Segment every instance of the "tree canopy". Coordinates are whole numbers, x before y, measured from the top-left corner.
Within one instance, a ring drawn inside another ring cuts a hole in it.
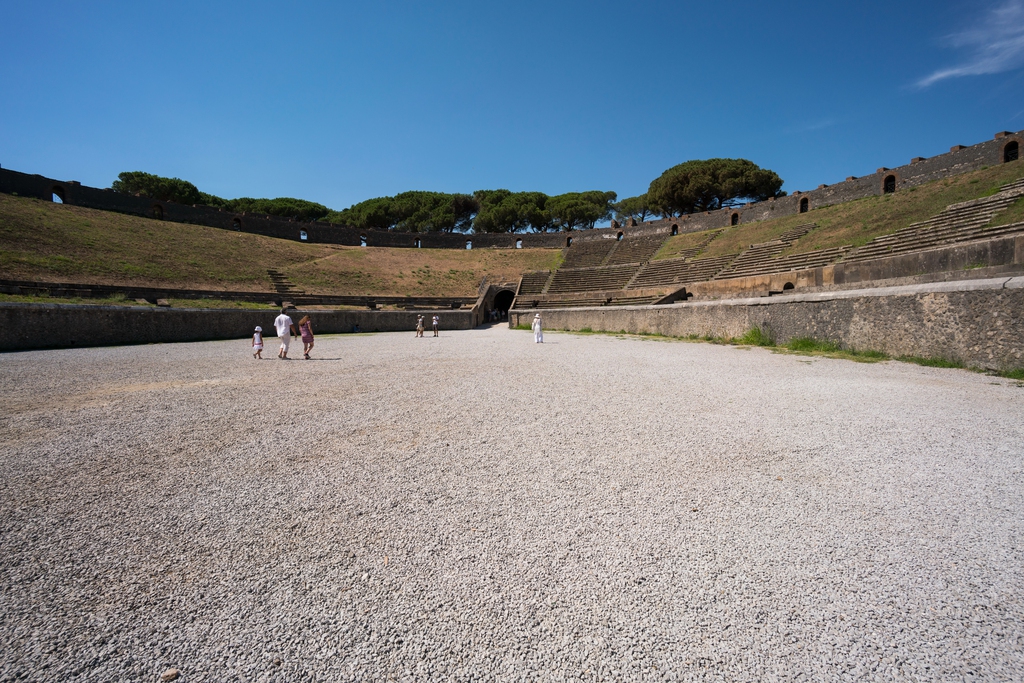
[[[390,197],[381,197],[360,202],[342,211],[330,212],[326,217],[327,221],[363,229],[393,230],[407,232],[441,232],[466,231],[471,227],[473,219],[479,209],[479,204],[474,197],[463,194],[453,194],[425,191],[409,191]]]
[[[473,231],[479,233],[512,233],[525,231],[570,230],[588,227],[611,215],[611,205],[616,193],[596,191],[572,193],[550,197],[540,192],[513,192],[506,189],[476,191],[473,196],[419,191],[401,193],[392,197],[381,197],[358,203],[342,211],[330,212],[324,220],[363,229],[393,230],[411,232],[448,231]]]
[[[612,212],[612,203],[617,197],[615,192],[588,191],[567,193],[550,197],[546,203],[545,208],[551,218],[551,226],[555,229],[566,231],[584,228],[593,228],[596,222],[610,217]]]
[[[648,217],[652,217],[658,213],[652,207],[647,193],[636,196],[623,199],[614,204],[613,208],[615,212],[616,219],[622,221],[633,218],[640,222],[644,222]]]
[[[182,204],[200,204],[203,198],[197,187],[190,182],[177,178],[167,178],[139,171],[133,172],[123,172],[118,175],[118,179],[112,183],[111,189],[117,192],[134,195],[140,195],[163,201],[169,201]]]
[[[334,211],[319,203],[286,197],[272,199],[244,197],[235,199],[226,199],[200,191],[193,183],[176,178],[168,178],[142,172],[123,172],[112,185],[114,191],[184,204],[200,204],[238,213],[262,214],[308,221],[318,220],[363,229],[391,230],[407,232],[498,232],[513,233],[527,231],[571,230],[594,227],[595,222],[611,217],[616,193],[599,191],[575,192],[550,197],[542,192],[513,192],[507,189],[479,190],[472,195],[424,191],[410,191],[391,196],[366,200],[341,211]]]
[[[300,199],[281,197],[283,198],[267,199],[241,198],[228,200],[222,200],[224,209],[238,213],[253,213],[292,218],[305,221],[319,220],[330,214],[330,209],[322,204]],[[215,206],[219,204],[209,204]],[[214,199],[218,198],[210,196]]]
[[[772,197],[784,196],[780,189],[784,181],[773,171],[761,168],[746,159],[709,159],[689,161],[666,170],[660,177],[651,182],[647,195],[653,208],[663,215],[678,215],[713,210],[734,205],[740,200],[762,201]]]
[[[473,223],[474,232],[511,233],[528,230],[545,231],[550,223],[550,217],[544,209],[549,196],[540,192],[514,192],[504,189],[496,190],[478,190],[473,194],[479,205],[479,211]]]
[[[292,198],[261,199],[249,198],[227,199],[203,192],[190,182],[177,178],[169,178],[143,172],[121,172],[110,188],[121,193],[144,196],[163,201],[169,201],[182,204],[199,204],[211,206],[238,213],[258,213],[302,220],[317,220],[327,215],[330,211],[326,206],[310,201]]]

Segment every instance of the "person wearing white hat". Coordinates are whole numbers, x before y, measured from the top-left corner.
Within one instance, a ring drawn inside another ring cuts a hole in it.
[[[263,348],[263,343],[262,326],[256,326],[252,341],[253,357],[257,359],[262,359],[261,355]]]
[[[535,343],[543,343],[543,337],[541,316],[538,312],[533,319],[531,327],[534,333]]]

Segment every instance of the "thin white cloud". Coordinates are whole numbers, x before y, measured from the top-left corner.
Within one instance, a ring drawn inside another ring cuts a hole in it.
[[[917,82],[916,87],[925,88],[937,82],[950,78],[999,73],[1024,65],[1024,0],[1010,0],[1003,5],[993,8],[973,27],[948,37],[949,44],[957,48],[964,48],[970,51],[969,58],[960,65],[939,70]]]

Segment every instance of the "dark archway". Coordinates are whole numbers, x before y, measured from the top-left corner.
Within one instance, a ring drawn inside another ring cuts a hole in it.
[[[808,212],[809,208],[809,198],[804,197],[800,199],[799,208],[799,213],[804,213]]]
[[[367,245],[367,237],[364,235],[360,235],[360,247],[366,247]]]
[[[676,237],[679,233],[678,225],[677,224],[673,224],[671,230],[671,235]]]
[[[152,217],[158,220],[162,220],[164,216],[164,211],[162,206],[158,204],[154,204],[152,208]]]
[[[896,175],[889,175],[884,178],[883,185],[883,193],[885,194],[894,193],[896,190]]]
[[[794,289],[794,284],[791,282],[786,282],[783,287],[783,291],[791,290]]]
[[[735,212],[731,214],[730,223],[730,225],[734,226],[738,225],[739,221],[739,214]]]
[[[617,241],[621,241],[624,237],[624,233],[622,232],[618,232],[616,237]]]
[[[232,222],[232,226],[235,231],[241,231],[241,222],[239,218],[234,218]]]
[[[1019,158],[1019,145],[1017,141],[1011,141],[1004,146],[1003,151],[1003,163],[1015,161]]]
[[[566,247],[570,247],[572,244],[572,239],[571,237],[567,237],[566,240]]]
[[[518,249],[522,249],[523,247],[523,240],[521,239],[517,239],[515,243],[515,248]]]
[[[65,195],[63,187],[55,185],[52,189],[52,201],[55,203],[65,203]]]
[[[514,291],[509,290],[501,290],[496,295],[494,301],[494,308],[502,313],[503,317],[510,308],[515,297]]]
[[[421,239],[418,238],[414,240],[414,244],[415,248],[421,248]]]

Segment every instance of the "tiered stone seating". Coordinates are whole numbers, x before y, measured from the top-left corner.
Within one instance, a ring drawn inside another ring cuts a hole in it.
[[[586,240],[574,239],[572,245],[566,249],[565,258],[562,268],[576,268],[597,266],[602,264],[612,250],[618,243],[612,239],[606,239]]]
[[[817,225],[814,224],[805,224],[785,232],[776,239],[763,243],[753,245],[738,256],[729,267],[722,270],[715,275],[713,279],[722,279],[762,273],[771,271],[763,271],[768,261],[789,247],[797,239],[806,234]]]
[[[901,230],[875,238],[847,255],[843,260],[850,262],[861,261],[926,249],[947,244],[990,238],[1024,231],[1021,224],[985,227],[994,216],[1007,208],[1020,197],[1024,195],[1024,179],[1002,187],[999,192],[991,196],[951,205],[935,216],[925,221],[915,223]]]
[[[645,305],[652,304],[664,295],[647,295],[645,296],[616,296],[612,298],[608,305],[614,306],[637,305]]]
[[[700,254],[710,243],[724,231],[722,230],[715,230],[710,232],[704,240],[695,246],[687,249],[681,250],[676,254],[674,258],[686,259],[687,258],[693,258]]]
[[[549,295],[523,296],[517,297],[513,306],[514,310],[535,309],[545,309],[608,306],[648,305],[662,298],[663,294],[647,294],[638,296],[630,295],[627,290],[620,296],[608,296],[608,292],[589,295],[585,293],[575,296],[553,296]]]
[[[646,264],[630,284],[630,289],[639,289],[679,285],[712,279],[717,273],[728,266],[739,254],[731,254],[725,256],[696,260],[681,258],[652,261]]]
[[[578,268],[572,269],[562,268],[556,271],[547,292],[551,294],[623,289],[640,267],[638,263],[629,265],[607,266],[592,268]]]
[[[602,306],[608,304],[608,298],[603,296],[583,296],[568,298],[550,298],[542,296],[534,298],[526,298],[518,297],[515,302],[513,307],[515,310],[530,309],[540,309],[573,308],[581,307]]]
[[[734,276],[756,275],[786,272],[790,271],[814,268],[831,264],[839,260],[851,247],[850,245],[840,247],[830,248],[794,254],[764,262],[758,267],[753,267]]]
[[[518,292],[519,295],[541,294],[551,275],[551,271],[535,271],[524,273],[522,276]]]
[[[667,235],[659,235],[625,238],[618,242],[618,247],[609,255],[604,265],[611,265],[633,263],[641,263],[649,260],[665,242]]]

